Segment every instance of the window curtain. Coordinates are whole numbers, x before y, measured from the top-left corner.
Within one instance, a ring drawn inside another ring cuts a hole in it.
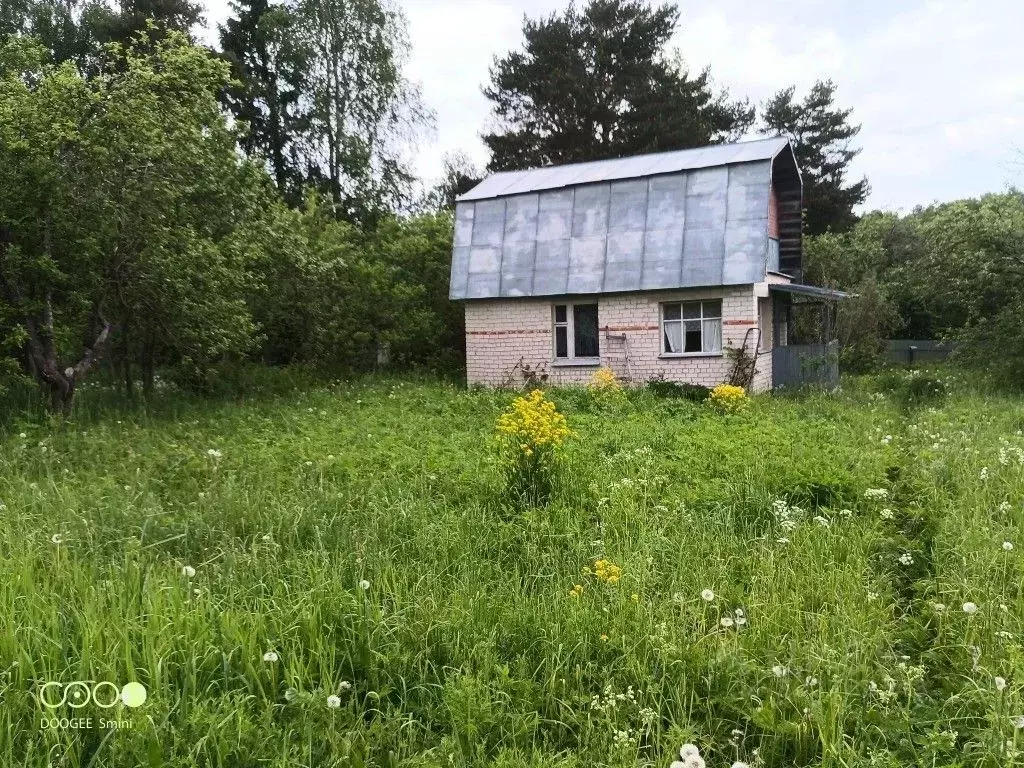
[[[717,353],[722,351],[722,323],[721,319],[703,320],[703,352]]]
[[[664,322],[665,353],[678,353],[682,351],[682,322]]]

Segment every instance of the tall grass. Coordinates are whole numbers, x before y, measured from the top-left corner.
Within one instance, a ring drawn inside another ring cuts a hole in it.
[[[1023,743],[1012,718],[1024,714],[1021,692],[1024,406],[1020,401],[985,397],[952,380],[950,398],[931,407],[908,407],[865,378],[840,394],[758,398],[739,415],[633,392],[611,407],[586,389],[549,391],[577,435],[565,447],[548,508],[510,512],[493,426],[513,395],[401,379],[280,387],[245,402],[206,403],[167,393],[158,411],[117,409],[103,390],[87,391],[74,423],[53,424],[15,415],[0,439],[0,764],[37,766],[420,766],[668,766],[685,740],[699,745],[709,765],[1011,765]],[[99,727],[102,710],[60,708],[58,715],[92,715],[88,728],[42,728],[41,684],[78,681],[142,682],[150,694],[143,707],[110,709],[127,727]],[[600,558],[622,567],[622,578],[612,585],[586,572]]]

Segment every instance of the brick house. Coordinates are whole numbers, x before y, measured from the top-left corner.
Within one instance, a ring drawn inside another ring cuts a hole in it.
[[[468,383],[494,385],[520,382],[524,369],[545,372],[554,383],[586,383],[600,365],[611,367],[624,380],[638,383],[657,378],[712,386],[728,379],[734,364],[726,349],[743,350],[754,371],[746,380],[755,392],[789,382],[794,362],[779,355],[787,347],[790,312],[795,297],[820,302],[842,297],[842,293],[801,285],[801,178],[788,140],[774,139],[494,174],[457,199],[449,298],[464,302]]]

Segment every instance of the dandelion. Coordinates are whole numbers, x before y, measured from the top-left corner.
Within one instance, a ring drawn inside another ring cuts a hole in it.
[[[939,602],[933,603],[933,608],[935,611],[940,613],[946,611],[946,605]]]
[[[786,666],[776,664],[778,665],[773,665],[772,670],[773,675],[778,678],[782,678],[787,676],[789,671]]]
[[[370,582],[364,579],[359,582],[359,588],[365,591],[370,589]]]
[[[1019,730],[1024,729],[1024,715],[1019,715],[1010,718],[1012,725],[1013,723],[1014,728]]]
[[[963,612],[969,615],[976,613],[979,607],[973,602],[968,601],[963,604],[962,607]]]
[[[700,751],[698,747],[691,743],[685,743],[680,749],[679,754],[681,759],[685,761],[687,759],[691,757],[700,757]]]
[[[25,432],[21,432],[18,436],[22,439],[27,439],[27,435]]]
[[[818,678],[811,676],[807,676],[805,679],[805,687],[809,688],[814,687],[818,684]]]
[[[285,697],[286,701],[291,702],[295,700],[297,696],[297,689],[290,687],[285,691]]]
[[[731,768],[749,768],[749,764],[745,762],[741,761],[736,761],[732,764]]]
[[[326,702],[328,708],[335,709],[340,708],[341,704],[341,700],[339,696],[335,695],[329,695]]]
[[[701,597],[704,601],[708,602],[712,602],[715,598],[714,592],[710,589],[704,589],[701,593]]]
[[[352,684],[348,681],[344,681],[344,680],[339,683],[339,690],[346,691],[352,688]]]
[[[999,676],[995,676],[994,679],[994,684],[997,691],[1002,692],[1007,686],[1007,682],[1004,677]]]
[[[56,533],[51,536],[51,542],[59,547],[63,542],[63,537],[60,533]]]
[[[1013,550],[1014,546],[1012,542],[1007,540],[1003,542],[1002,546],[1003,550],[1008,552]]]
[[[264,653],[262,658],[264,662],[271,663],[277,662],[279,658],[278,654],[275,651],[271,650]]]
[[[609,640],[609,636],[607,634],[603,633],[600,635],[600,639],[602,642],[606,642]]]
[[[720,625],[724,628],[732,628],[734,625],[734,621],[731,617],[725,616],[720,619]]]

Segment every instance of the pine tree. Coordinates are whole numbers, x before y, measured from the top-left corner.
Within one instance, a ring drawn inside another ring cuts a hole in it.
[[[787,136],[791,140],[803,179],[805,222],[805,231],[809,234],[820,234],[826,231],[841,232],[849,230],[858,219],[853,209],[865,201],[870,189],[866,178],[851,184],[845,183],[850,164],[861,150],[850,147],[861,128],[848,122],[853,110],[835,106],[835,84],[830,80],[816,82],[802,102],[794,101],[795,87],[786,88],[767,101],[762,108],[763,133]]]
[[[302,105],[308,57],[296,41],[294,30],[296,19],[283,3],[266,0],[238,0],[231,5],[235,14],[220,27],[220,39],[223,54],[231,64],[234,84],[223,92],[222,101],[235,118],[248,124],[248,131],[240,144],[246,155],[264,157],[281,194],[294,206],[301,201],[304,176],[303,162],[298,144],[301,134],[308,129],[309,117]]]
[[[716,95],[711,88],[708,69],[691,77],[679,56],[670,54],[666,48],[679,20],[679,9],[670,3],[655,7],[642,0],[590,0],[580,11],[572,5],[563,13],[536,20],[524,19],[525,48],[511,52],[493,64],[486,93],[501,129],[483,137],[492,154],[489,171],[590,160],[698,146],[739,136],[753,124],[754,110],[745,102],[731,102],[724,93]]]

